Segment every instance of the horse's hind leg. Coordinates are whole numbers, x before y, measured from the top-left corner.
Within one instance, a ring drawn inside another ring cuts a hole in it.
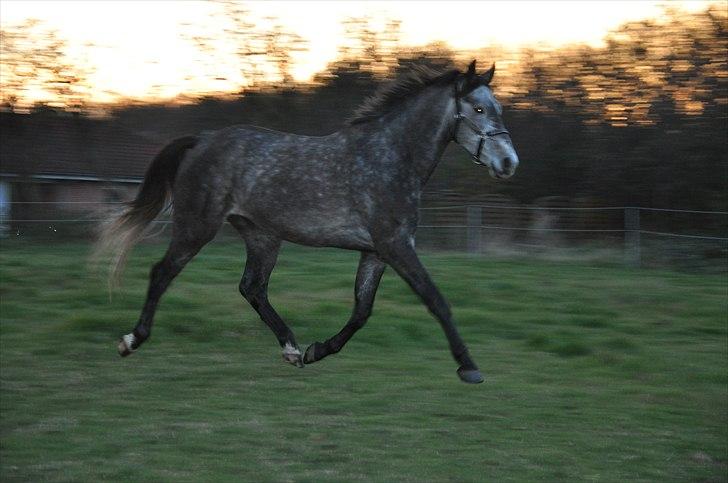
[[[181,271],[184,267],[199,251],[202,247],[214,237],[218,227],[208,226],[198,226],[195,230],[175,229],[169,246],[165,255],[161,261],[154,265],[151,271],[146,299],[138,323],[132,332],[124,336],[119,343],[118,350],[122,357],[129,355],[134,351],[150,336],[154,316],[159,299],[166,290],[171,282]]]
[[[282,354],[285,361],[299,367],[304,367],[301,352],[290,329],[271,305],[268,299],[267,291],[270,275],[276,263],[281,240],[262,231],[243,218],[230,216],[229,221],[242,235],[246,243],[247,257],[245,269],[239,287],[241,295],[245,298],[275,335],[282,349]]]

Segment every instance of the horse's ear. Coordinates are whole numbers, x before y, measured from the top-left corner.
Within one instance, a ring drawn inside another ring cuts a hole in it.
[[[475,75],[476,69],[476,60],[473,60],[469,65],[466,73],[466,77],[470,79],[471,78]]]
[[[474,59],[469,65],[467,71],[459,77],[457,86],[457,90],[463,95],[468,92],[476,88],[480,85],[480,79],[476,72],[476,62]]]
[[[481,80],[484,85],[489,85],[493,77],[495,70],[495,64],[493,63],[490,69],[489,69],[485,72],[479,76]]]

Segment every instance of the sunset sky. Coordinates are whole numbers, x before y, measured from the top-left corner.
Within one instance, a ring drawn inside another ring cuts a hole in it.
[[[177,1],[54,1],[46,2],[3,0],[0,4],[0,23],[3,28],[36,17],[69,41],[70,58],[95,66],[91,80],[96,101],[109,101],[118,96],[138,98],[171,97],[184,93],[233,90],[244,82],[231,50],[224,48],[224,30],[229,27],[220,15],[220,5],[213,2]],[[625,21],[659,17],[665,6],[690,11],[700,10],[715,2],[703,1],[538,1],[446,2],[442,1],[420,2],[342,2],[326,1],[244,2],[256,23],[265,28],[267,17],[276,17],[284,29],[296,33],[308,41],[308,50],[297,55],[292,72],[297,81],[305,81],[335,59],[344,35],[342,21],[348,17],[371,16],[376,29],[392,19],[401,20],[401,44],[420,45],[440,39],[456,49],[471,49],[496,44],[511,49],[534,44],[557,46],[576,42],[599,46],[607,32]],[[221,47],[214,58],[205,58],[187,38],[191,34],[219,38]],[[218,81],[211,83],[210,77],[219,77]]]

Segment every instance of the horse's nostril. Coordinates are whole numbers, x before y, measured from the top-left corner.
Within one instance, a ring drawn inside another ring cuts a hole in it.
[[[511,171],[510,170],[512,164],[512,161],[510,157],[506,157],[504,158],[503,158],[501,166],[502,166],[502,171],[505,172]]]

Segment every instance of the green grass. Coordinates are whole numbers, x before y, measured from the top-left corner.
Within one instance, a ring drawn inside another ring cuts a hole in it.
[[[312,482],[385,481],[726,481],[728,417],[727,286],[723,276],[527,260],[489,260],[449,254],[427,254],[423,260],[450,301],[461,332],[487,379],[476,387],[460,383],[439,326],[391,269],[385,274],[372,318],[340,354],[300,370],[283,363],[275,339],[236,292],[244,255],[240,244],[211,244],[182,272],[160,305],[153,337],[133,357],[119,359],[115,341],[132,328],[143,299],[149,267],[163,252],[163,246],[143,246],[134,251],[122,288],[109,300],[104,281],[86,270],[87,247],[78,244],[36,245],[5,240],[0,251],[1,322],[0,326],[1,412],[0,481],[289,481]],[[287,246],[271,281],[271,299],[303,345],[333,335],[349,316],[357,254],[343,251],[305,249]]]

